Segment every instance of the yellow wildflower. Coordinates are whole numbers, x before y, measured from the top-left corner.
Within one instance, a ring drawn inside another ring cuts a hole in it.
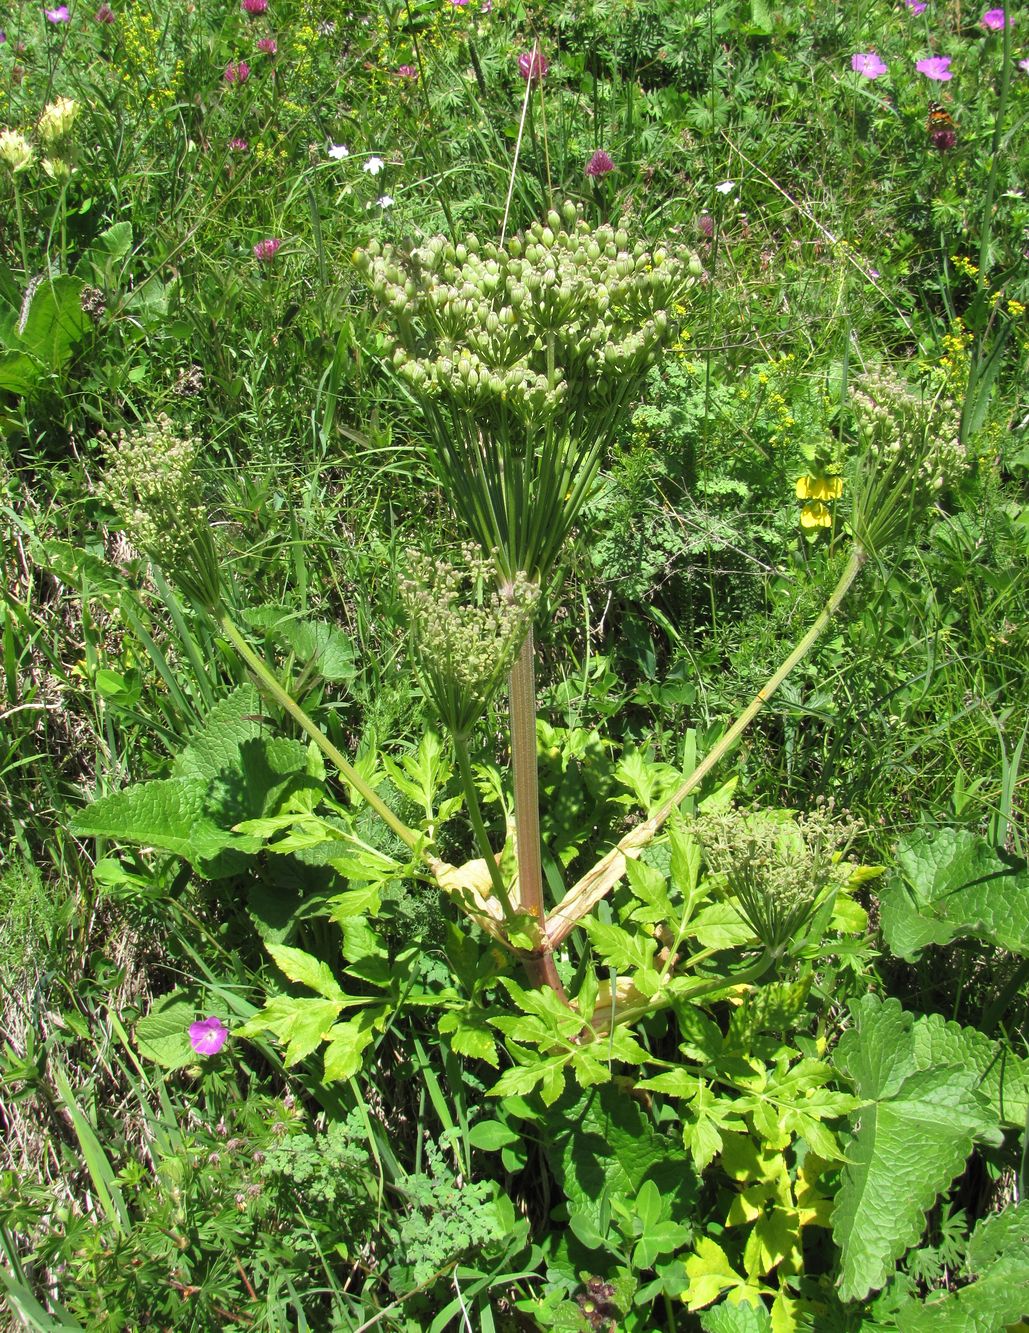
[[[840,477],[823,477],[801,476],[796,483],[796,497],[808,501],[822,502],[838,499],[842,494],[844,480]]]
[[[829,527],[831,523],[831,512],[827,505],[820,501],[813,500],[807,502],[802,508],[800,518],[801,525],[805,528],[822,527]]]

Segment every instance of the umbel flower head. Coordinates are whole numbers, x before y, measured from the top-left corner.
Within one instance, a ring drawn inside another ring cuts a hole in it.
[[[725,813],[701,815],[690,826],[703,850],[705,860],[711,872],[724,875],[738,910],[767,950],[779,957],[793,941],[797,941],[817,908],[851,877],[852,867],[841,859],[841,850],[851,843],[859,830],[855,821],[835,816],[830,802],[805,815],[786,810],[731,810]]]
[[[222,604],[219,567],[207,511],[197,481],[199,442],[190,436],[179,434],[168,417],[162,414],[157,420],[131,432],[120,431],[116,441],[105,435],[108,446],[108,463],[102,489],[104,499],[117,514],[121,529],[137,549],[153,559],[181,590],[211,611]]]
[[[520,572],[505,588],[485,591],[491,584],[492,566],[472,544],[464,544],[460,567],[416,552],[408,552],[408,573],[399,579],[399,591],[411,629],[414,654],[423,685],[445,726],[459,739],[467,736],[508,674],[529,629],[539,596],[539,588]]]
[[[407,252],[374,242],[354,256],[381,311],[393,348],[392,363],[401,385],[428,424],[430,462],[468,534],[494,557],[501,578],[510,581],[520,569],[536,582],[546,581],[595,479],[604,450],[631,409],[647,371],[676,330],[672,312],[701,270],[696,257],[631,243],[626,231],[588,225],[574,204],[568,203],[502,245],[469,236],[457,246],[440,235]]]
[[[914,522],[925,513],[940,490],[955,483],[967,466],[967,456],[959,438],[959,410],[952,400],[940,397],[930,402],[891,372],[863,375],[851,392],[850,403],[862,452],[855,485],[851,524],[856,541],[873,557],[878,557],[907,534]]]

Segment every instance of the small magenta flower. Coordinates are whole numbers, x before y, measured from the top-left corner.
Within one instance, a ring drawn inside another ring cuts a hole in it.
[[[481,13],[485,15],[492,14],[493,6],[492,0],[485,0],[481,6]]]
[[[851,66],[853,71],[869,79],[874,79],[887,72],[887,66],[874,51],[854,54],[851,59]]]
[[[269,237],[260,241],[253,246],[253,253],[259,261],[267,263],[274,259],[282,243],[281,239],[276,237]]]
[[[255,16],[263,14],[267,12],[269,5],[269,0],[241,0],[241,7],[248,15]]]
[[[453,8],[464,8],[469,4],[469,0],[450,0],[450,3]]]
[[[993,8],[984,12],[980,20],[980,26],[990,32],[1000,32],[1007,26],[1005,11],[1001,8]]]
[[[395,73],[398,78],[405,80],[417,80],[418,76],[418,72],[416,68],[410,65],[405,64],[398,67]]]
[[[914,17],[920,16],[926,9],[928,4],[923,0],[905,0],[906,6]]]
[[[228,1030],[218,1017],[211,1016],[204,1020],[196,1021],[189,1026],[189,1037],[193,1050],[199,1055],[210,1056],[218,1054],[222,1049],[227,1039]]]
[[[705,211],[698,216],[697,223],[697,229],[700,235],[706,239],[712,239],[714,232],[714,222],[711,216]]]
[[[7,40],[6,33],[2,30],[0,30],[0,45],[4,44]]]
[[[597,150],[591,157],[585,167],[585,173],[587,177],[597,178],[607,174],[615,169],[615,164],[609,155],[603,150]]]
[[[230,84],[242,84],[246,82],[250,74],[250,66],[244,61],[240,61],[235,64],[231,63],[225,68],[224,77],[225,81]]]
[[[44,10],[46,20],[52,24],[58,24],[70,22],[70,15],[67,5],[61,5],[51,9]]]
[[[244,153],[248,151],[249,147],[248,141],[244,138],[235,137],[230,140],[228,146],[232,152],[240,153]]]
[[[111,6],[103,2],[94,14],[94,21],[99,24],[110,24],[115,22],[116,16]]]
[[[949,68],[951,61],[951,57],[932,56],[916,62],[916,70],[929,79],[935,81],[948,81],[954,77]]]
[[[518,67],[522,78],[529,82],[541,82],[549,70],[549,63],[538,47],[534,47],[532,51],[520,54],[518,60]]]
[[[263,38],[257,41],[256,47],[259,52],[269,55],[275,55],[277,52],[277,42],[272,38]]]
[[[1029,75],[1029,57],[1018,62],[1018,67]]]

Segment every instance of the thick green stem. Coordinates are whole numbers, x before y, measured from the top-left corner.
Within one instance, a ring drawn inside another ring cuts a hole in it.
[[[729,974],[725,977],[706,979],[694,989],[680,993],[657,996],[640,1005],[629,1006],[614,1013],[615,1026],[627,1025],[678,1002],[691,1003],[703,997],[741,985],[750,984],[761,979],[775,962],[775,955],[765,950],[755,963],[735,974]],[[608,1035],[610,1029],[604,1028],[597,1032],[597,1040]]]
[[[417,833],[405,825],[381,799],[339,750],[327,738],[308,715],[282,686],[268,667],[256,654],[224,610],[219,610],[216,615],[220,627],[267,693],[292,717],[348,782],[401,840],[413,851],[418,846],[420,839]]]
[[[476,790],[465,739],[454,734],[453,738],[454,746],[470,819],[480,853],[489,871],[495,897],[498,899],[506,920],[511,923],[515,916],[509,895],[491,847]]]
[[[519,908],[535,919],[542,943],[545,925],[539,819],[537,760],[536,715],[533,664],[533,634],[531,626],[510,674],[510,729],[513,773]]]
[[[592,868],[567,894],[550,916],[547,926],[547,936],[550,948],[555,948],[611,889],[621,879],[629,856],[638,856],[640,849],[652,840],[668,817],[720,761],[775,692],[789,673],[808,653],[829,624],[867,559],[867,552],[856,543],[848,562],[825,606],[808,631],[725,734],[671,797],[647,820],[636,828]]]

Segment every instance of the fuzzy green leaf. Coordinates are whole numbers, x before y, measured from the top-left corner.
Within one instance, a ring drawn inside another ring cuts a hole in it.
[[[78,836],[105,837],[171,852],[189,861],[205,878],[217,878],[239,872],[246,863],[244,857],[256,853],[262,845],[258,839],[234,834],[220,827],[209,815],[207,783],[199,780],[174,778],[134,785],[100,799],[78,813],[72,822],[71,831]]]
[[[1029,954],[1029,868],[1002,858],[985,840],[963,829],[935,828],[931,833],[919,830],[903,839],[897,851],[897,869],[881,896],[881,926],[889,947],[898,956],[910,960],[929,944],[944,945],[954,939],[971,936],[1018,954]]]
[[[948,1065],[919,1068],[916,1059],[916,1031],[926,1023],[903,1011],[899,1002],[868,995],[852,1006],[857,1025],[842,1037],[837,1050],[837,1064],[852,1079],[857,1095],[868,1104],[858,1111],[850,1141],[844,1145],[848,1161],[833,1216],[834,1238],[843,1251],[839,1288],[844,1299],[860,1299],[885,1285],[892,1264],[922,1233],[926,1211],[964,1165],[974,1141],[995,1131],[996,1120],[975,1087],[978,1077],[973,1067]]]
[[[734,1304],[726,1301],[701,1315],[701,1325],[705,1333],[770,1333],[772,1326],[770,1317],[764,1304],[751,1304],[744,1300]]]

